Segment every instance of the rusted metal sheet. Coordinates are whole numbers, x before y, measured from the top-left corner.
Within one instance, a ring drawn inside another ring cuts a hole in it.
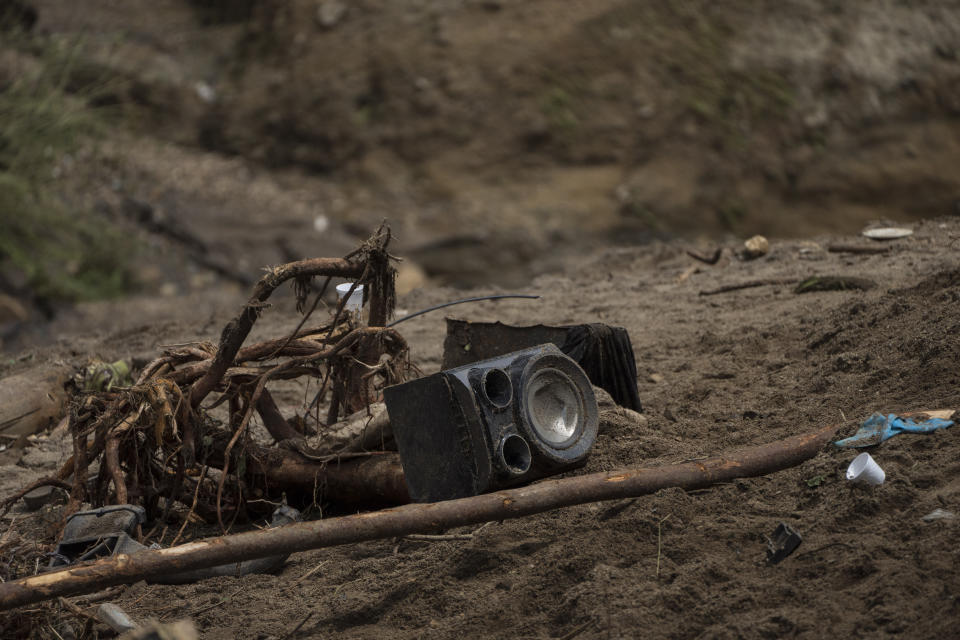
[[[443,359],[441,369],[447,370],[478,361],[485,360],[541,344],[552,343],[559,347],[565,342],[568,328],[537,325],[520,327],[508,325],[500,322],[486,323],[446,318],[447,332],[444,344]]]

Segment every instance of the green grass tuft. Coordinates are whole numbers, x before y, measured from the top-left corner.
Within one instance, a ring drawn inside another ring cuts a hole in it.
[[[6,87],[0,87],[0,271],[18,270],[35,296],[41,299],[75,301],[117,296],[130,289],[134,281],[128,266],[133,249],[130,242],[104,217],[72,206],[60,199],[54,174],[58,161],[105,132],[107,114],[89,106],[94,90],[69,92],[65,88],[78,52],[74,47],[47,45],[34,71],[17,78]],[[28,40],[20,40],[24,44],[36,46]]]

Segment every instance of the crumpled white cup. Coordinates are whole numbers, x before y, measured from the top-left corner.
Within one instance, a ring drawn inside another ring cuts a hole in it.
[[[885,479],[885,472],[868,453],[862,453],[853,460],[846,472],[846,477],[849,481],[872,485],[881,485]]]

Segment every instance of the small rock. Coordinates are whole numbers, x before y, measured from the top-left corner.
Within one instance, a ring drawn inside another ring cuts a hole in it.
[[[334,0],[330,0],[321,4],[317,11],[317,21],[324,29],[330,29],[336,26],[343,18],[348,8],[346,4]]]
[[[0,326],[10,323],[10,324],[21,323],[28,319],[29,313],[24,305],[11,296],[0,293]]]
[[[56,488],[52,486],[42,486],[29,492],[23,497],[23,501],[26,507],[27,511],[32,512],[39,510],[43,506],[51,502],[55,495]]]
[[[199,99],[208,104],[211,104],[216,101],[217,97],[215,89],[207,83],[202,81],[198,81],[194,85],[195,92]]]
[[[326,232],[330,226],[330,221],[328,217],[324,214],[319,214],[314,218],[313,225],[314,231],[319,234]]]
[[[20,461],[20,465],[30,468],[52,468],[58,466],[63,457],[60,451],[52,450],[37,446],[28,448],[24,453]]]
[[[76,634],[71,626],[67,622],[62,622],[59,626],[57,630],[57,635],[64,640],[76,640],[77,638]]]
[[[756,235],[744,242],[744,250],[743,254],[746,259],[754,259],[765,255],[769,252],[770,248],[768,240],[764,236]]]
[[[661,373],[651,373],[648,377],[648,381],[652,383],[658,384],[664,382],[665,378]]]
[[[651,103],[644,103],[646,104],[639,105],[636,110],[638,116],[644,119],[649,119],[653,118],[656,114],[656,106]]]
[[[192,290],[202,290],[217,284],[217,275],[211,271],[204,271],[204,272],[193,274],[189,277],[189,288]]]
[[[922,517],[921,520],[925,522],[933,522],[941,520],[955,519],[956,515],[955,513],[941,508],[938,508]]]

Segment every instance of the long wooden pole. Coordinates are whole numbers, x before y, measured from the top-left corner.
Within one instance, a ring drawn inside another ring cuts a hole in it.
[[[434,531],[447,528],[521,517],[559,508],[592,502],[641,496],[669,487],[696,489],[737,478],[763,475],[794,466],[814,456],[832,437],[837,427],[833,426],[725,456],[661,467],[595,474],[543,482],[529,486],[445,502],[410,505],[344,517],[293,524],[270,530],[250,532],[198,541],[162,550],[146,550],[130,555],[121,554],[104,560],[0,584],[0,609],[8,609],[58,597],[92,592],[113,585],[133,582],[150,577],[312,549]]]

